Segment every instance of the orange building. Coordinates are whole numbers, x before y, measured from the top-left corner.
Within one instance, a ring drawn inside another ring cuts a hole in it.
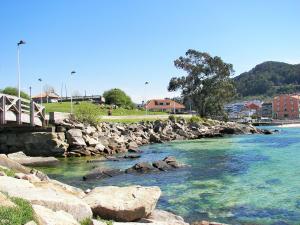
[[[150,111],[160,111],[173,112],[175,111],[176,113],[181,112],[185,109],[185,106],[170,99],[156,99],[148,101],[146,105],[145,106],[146,109]]]
[[[299,105],[300,99],[300,95],[296,94],[291,95],[287,94],[282,94],[284,95],[281,95],[274,97],[273,102],[273,114],[275,119],[299,119],[300,117],[299,118],[300,110],[299,112],[300,103]]]

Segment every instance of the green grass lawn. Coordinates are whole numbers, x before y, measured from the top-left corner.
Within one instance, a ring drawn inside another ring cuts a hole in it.
[[[71,108],[70,102],[65,102],[61,103],[47,103],[42,105],[45,106],[46,110],[46,113],[53,112],[70,112],[70,106]],[[144,115],[146,114],[144,110],[136,109],[130,109],[118,108],[112,110],[112,115],[114,116],[118,116],[137,115]],[[99,107],[99,115],[107,115],[108,110],[106,107],[100,106]],[[159,115],[166,114],[165,112],[148,112],[148,115]],[[80,105],[73,104],[74,110]],[[91,103],[87,102],[89,103],[87,104],[93,104]]]

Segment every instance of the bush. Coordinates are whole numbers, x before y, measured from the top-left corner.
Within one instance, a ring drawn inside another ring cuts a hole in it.
[[[76,120],[81,121],[79,122],[95,125],[100,122],[99,115],[100,117],[100,112],[99,107],[90,103],[81,103],[81,104],[77,106],[76,110],[74,115]]]
[[[176,117],[174,115],[170,115],[169,118],[169,120],[173,122],[173,123],[176,122]]]
[[[197,116],[191,116],[193,117],[189,118],[189,123],[202,123],[203,121],[203,119],[201,117]]]
[[[80,225],[93,225],[93,223],[92,219],[88,218],[85,219],[81,221],[80,220]]]
[[[30,221],[36,221],[36,218],[35,218],[33,209],[30,203],[27,201],[23,199],[19,198],[11,198],[11,201],[15,203],[18,207],[7,207],[1,206],[0,209],[0,225],[14,225],[25,224]]]

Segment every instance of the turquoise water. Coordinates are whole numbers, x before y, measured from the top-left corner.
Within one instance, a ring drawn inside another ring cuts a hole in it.
[[[141,159],[115,162],[86,163],[86,159],[63,159],[59,168],[46,168],[42,169],[49,174],[49,176],[73,185],[84,188],[90,188],[103,185],[127,185],[131,184],[150,185],[157,185],[161,187],[163,194],[158,204],[159,208],[171,211],[182,216],[189,222],[204,219],[232,224],[283,224],[300,224],[300,128],[280,128],[280,133],[272,135],[252,135],[232,136],[223,138],[207,139],[151,145],[142,147],[144,152]],[[82,181],[82,176],[93,167],[98,166],[120,168],[127,168],[140,161],[152,161],[161,159],[169,155],[173,155],[182,162],[191,166],[174,171],[139,175],[123,175],[112,178],[87,182]]]

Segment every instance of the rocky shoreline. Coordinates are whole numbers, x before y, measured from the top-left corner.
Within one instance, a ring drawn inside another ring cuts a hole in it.
[[[11,200],[17,198],[22,199],[29,203],[33,213],[32,217],[35,218],[31,221],[26,221],[26,225],[77,225],[81,224],[96,225],[107,225],[111,224],[118,225],[142,225],[146,223],[154,225],[188,225],[189,223],[185,222],[182,217],[178,216],[166,211],[155,209],[158,200],[161,194],[160,188],[155,186],[149,187],[135,186],[121,187],[111,186],[97,187],[91,190],[84,191],[80,189],[49,178],[47,175],[37,170],[26,167],[11,159],[4,154],[0,154],[0,213],[3,208],[8,211],[20,207]],[[196,225],[223,225],[218,223],[212,223],[205,221],[193,223]],[[9,218],[0,218],[0,224],[9,224]],[[174,162],[170,158],[168,162]]]
[[[159,120],[152,122],[143,122],[131,124],[120,124],[103,122],[95,126],[83,124],[69,119],[65,119],[54,123],[52,132],[29,132],[25,133],[7,132],[0,132],[0,153],[8,154],[22,151],[28,156],[43,156],[68,157],[91,156],[102,155],[107,156],[119,153],[135,152],[139,152],[139,146],[155,143],[161,143],[176,140],[187,140],[204,138],[221,137],[225,135],[240,134],[250,134],[259,133],[270,134],[270,131],[258,129],[252,125],[218,121],[214,120],[207,120],[204,122],[193,122],[182,119],[163,121]]]
[[[144,187],[140,186],[118,187],[112,186],[98,187],[85,191],[49,178],[46,174],[25,166],[54,165],[58,162],[53,156],[62,156],[67,157],[76,156],[104,156],[105,159],[118,160],[121,153],[123,158],[138,157],[140,152],[139,147],[143,145],[154,143],[161,143],[174,140],[182,140],[197,139],[207,137],[221,137],[225,135],[240,134],[272,134],[267,130],[261,130],[249,125],[209,120],[197,123],[187,121],[183,119],[163,121],[147,122],[132,124],[101,123],[96,126],[86,125],[67,119],[55,123],[55,131],[51,132],[17,133],[0,133],[0,147],[1,151],[0,158],[0,207],[17,207],[11,199],[20,198],[30,202],[35,220],[26,225],[55,225],[74,224],[103,225],[107,224],[124,225],[141,225],[147,223],[155,225],[189,225],[182,218],[169,212],[155,209],[161,194],[160,187]],[[145,162],[139,163],[123,171],[106,171],[102,168],[96,168],[82,179],[96,179],[108,177],[124,173],[137,173],[167,171],[187,166],[179,163],[174,157],[170,156],[154,162]],[[195,225],[223,225],[215,222],[202,221],[193,223]],[[118,222],[103,221],[96,218],[116,221]],[[98,157],[89,161],[102,160]],[[0,224],[5,222],[0,219]]]

